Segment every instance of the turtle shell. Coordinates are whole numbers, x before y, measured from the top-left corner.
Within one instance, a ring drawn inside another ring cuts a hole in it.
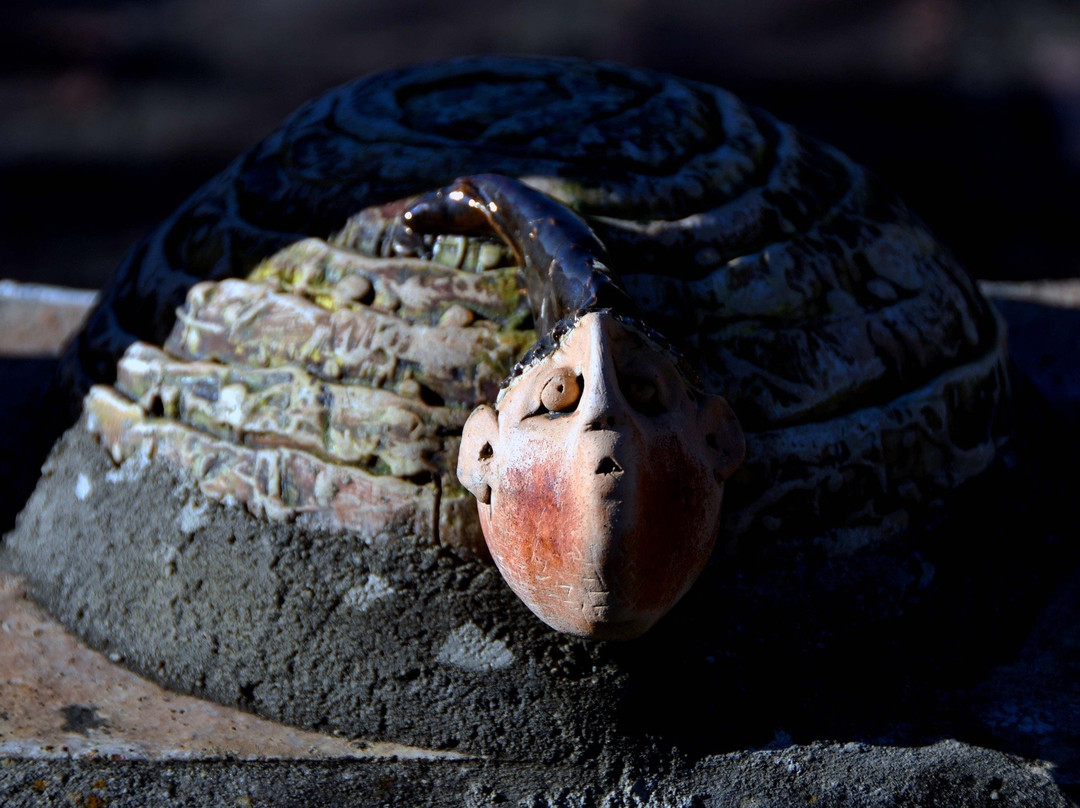
[[[1005,379],[1002,327],[966,272],[889,190],[848,158],[714,87],[643,71],[569,60],[483,57],[384,73],[349,84],[309,103],[197,193],[131,252],[68,356],[68,375],[78,389],[114,377],[118,354],[134,340],[166,343],[184,296],[195,282],[246,275],[282,247],[305,238],[320,238],[271,261],[347,264],[364,256],[389,256],[385,229],[398,207],[377,207],[473,173],[496,172],[521,178],[585,215],[610,252],[614,267],[655,326],[684,350],[709,388],[727,397],[748,435],[747,463],[729,488],[726,515],[729,536],[799,532],[848,550],[905,528],[909,512],[985,469],[994,457]],[[491,380],[509,366],[516,342],[504,333],[527,326],[511,301],[505,311],[462,298],[470,317],[503,331],[504,343],[471,348],[492,374],[469,390],[436,393],[436,402],[465,408],[491,397]],[[442,246],[462,253],[442,261],[480,270],[480,244],[459,239]],[[393,389],[402,379],[382,375],[369,355],[366,383]],[[453,485],[454,447],[449,445],[437,470]],[[417,318],[405,311],[390,314],[415,327]],[[367,282],[377,280],[370,270],[354,270]],[[398,367],[419,364],[403,354]]]
[[[966,273],[891,192],[847,158],[714,87],[643,71],[571,60],[482,57],[393,71],[358,80],[312,101],[195,194],[130,253],[66,357],[67,381],[80,396],[94,382],[84,421],[64,435],[0,560],[25,577],[32,595],[89,642],[169,686],[306,727],[520,760],[593,759],[602,746],[622,760],[635,742],[669,732],[712,752],[743,710],[754,732],[787,725],[791,670],[814,670],[824,638],[859,625],[875,630],[935,582],[920,546],[901,537],[912,513],[991,464],[1007,392],[1001,324]],[[474,504],[453,476],[461,424],[472,405],[488,399],[534,337],[508,252],[485,240],[437,237],[413,255],[397,254],[391,231],[402,200],[478,172],[518,177],[586,216],[651,325],[680,347],[710,391],[726,396],[746,430],[747,462],[726,484],[725,535],[734,550],[769,547],[764,563],[715,563],[657,628],[619,650],[549,631],[516,600],[481,553]]]

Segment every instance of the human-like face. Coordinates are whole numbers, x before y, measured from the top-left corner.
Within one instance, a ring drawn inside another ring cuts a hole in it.
[[[694,396],[672,361],[647,338],[603,312],[584,315],[556,351],[517,377],[496,408],[479,407],[466,424],[459,463],[459,478],[478,498],[481,524],[491,555],[513,591],[548,625],[567,633],[600,639],[628,639],[643,633],[674,605],[698,576],[711,553],[719,528],[723,482],[742,461],[744,446],[741,429],[723,398]]]

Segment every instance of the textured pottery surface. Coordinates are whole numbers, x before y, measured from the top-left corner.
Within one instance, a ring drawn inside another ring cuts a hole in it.
[[[569,61],[477,59],[383,74],[341,88],[309,104],[205,187],[131,253],[68,359],[68,377],[78,390],[97,380],[82,420],[58,444],[37,492],[0,559],[25,577],[32,594],[81,636],[159,682],[302,726],[468,753],[588,758],[598,746],[648,744],[674,720],[628,708],[655,684],[697,683],[691,709],[716,717],[724,711],[717,660],[748,651],[738,623],[753,610],[805,614],[805,631],[764,633],[813,645],[816,626],[842,615],[848,625],[891,618],[928,579],[904,533],[917,511],[988,467],[993,460],[1006,385],[1002,328],[970,279],[891,193],[846,158],[714,88],[648,73]],[[613,266],[650,322],[682,349],[709,392],[723,392],[746,430],[746,464],[727,484],[722,543],[727,551],[659,627],[655,643],[619,650],[555,634],[535,620],[506,588],[483,551],[474,502],[454,476],[462,427],[473,406],[487,402],[535,336],[508,251],[487,241],[444,236],[424,256],[391,256],[386,232],[400,208],[385,205],[469,174],[492,171],[521,178],[585,215],[610,252]],[[768,558],[768,572],[744,582],[739,557]],[[708,743],[702,727],[690,731],[690,743]]]
[[[830,535],[845,545],[898,530],[909,509],[971,477],[990,463],[1004,378],[1002,330],[971,280],[893,194],[848,159],[715,88],[645,72],[575,62],[487,58],[386,73],[348,85],[308,105],[199,192],[135,250],[109,287],[69,360],[70,373],[82,382],[112,379],[120,351],[133,339],[165,344],[188,288],[199,279],[243,275],[301,234],[338,233],[327,241],[305,240],[270,259],[279,291],[298,294],[241,302],[246,290],[229,282],[218,294],[273,317],[308,319],[313,332],[332,317],[356,319],[352,344],[306,346],[309,356],[274,354],[280,332],[256,336],[241,322],[221,357],[265,367],[293,363],[331,380],[345,376],[386,391],[421,373],[439,381],[428,400],[455,407],[490,401],[509,366],[534,335],[513,333],[528,321],[510,269],[489,270],[508,262],[493,246],[454,238],[436,247],[440,267],[365,265],[364,256],[381,254],[390,213],[360,210],[440,186],[457,176],[489,170],[519,177],[584,214],[610,252],[613,265],[653,325],[683,348],[711,390],[722,390],[748,433],[747,463],[729,494],[729,536],[759,529]],[[305,314],[305,296],[330,309],[336,294],[354,313]],[[204,306],[196,294],[193,316]]]

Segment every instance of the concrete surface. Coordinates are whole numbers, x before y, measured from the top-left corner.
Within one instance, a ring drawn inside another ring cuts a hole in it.
[[[0,792],[4,804],[165,805],[181,800],[208,805],[357,803],[361,804],[698,805],[914,805],[1067,805],[1080,779],[1075,740],[1080,716],[1080,654],[1075,542],[1068,518],[1047,519],[1040,509],[1074,484],[1076,471],[1045,462],[1058,453],[1071,457],[1080,409],[1073,349],[1080,330],[1080,312],[1064,304],[1065,291],[1048,307],[1026,290],[1013,290],[1000,305],[1011,325],[1020,422],[1032,446],[1013,455],[1033,485],[1013,487],[1021,511],[1014,523],[1031,527],[1001,548],[1002,536],[990,537],[977,557],[978,540],[961,544],[957,559],[941,558],[933,575],[949,580],[949,563],[986,567],[968,581],[989,590],[985,598],[966,602],[925,591],[932,607],[905,630],[921,631],[941,616],[940,636],[897,642],[898,632],[856,633],[861,655],[815,656],[800,648],[754,692],[775,697],[776,704],[740,703],[738,691],[726,702],[742,712],[762,707],[762,716],[739,728],[699,725],[695,733],[660,732],[660,746],[600,743],[544,761],[520,746],[516,754],[500,754],[498,737],[483,755],[455,748],[425,749],[299,730],[203,701],[163,691],[81,644],[23,596],[23,583],[7,574],[0,583]],[[473,611],[456,632],[448,621],[443,641],[431,644],[442,664],[467,676],[510,668],[522,655],[509,636],[488,636]],[[684,717],[669,716],[668,726],[714,721],[716,706],[708,698],[692,713],[693,699],[653,693],[622,703],[610,714],[618,724],[651,699],[659,711],[681,707]],[[831,694],[811,665],[831,660],[824,674],[835,676],[848,664],[865,665]],[[932,667],[954,642],[968,655],[968,668]],[[965,603],[982,611],[982,619],[957,623],[939,608]],[[760,657],[758,669],[724,654],[736,681],[782,658]],[[881,666],[866,666],[875,649],[864,642],[882,636],[892,639]],[[900,708],[861,722],[855,714],[867,704],[878,710],[894,699]],[[837,634],[815,634],[813,619],[803,643],[843,644]],[[850,712],[829,722],[814,712],[813,699],[825,698],[823,708]],[[911,698],[921,673],[931,681],[929,697]],[[670,681],[681,679],[690,692],[702,676],[691,668]],[[874,673],[881,677],[868,695],[854,683]],[[973,629],[987,635],[977,642],[949,631]],[[662,739],[698,739],[673,752]],[[660,641],[645,652],[676,659]],[[79,501],[78,471],[71,470],[71,499]],[[1041,763],[1004,754],[993,748],[1045,760]],[[484,662],[470,674],[460,661]],[[886,663],[905,673],[888,679]],[[1045,482],[1049,501],[1033,492]],[[964,740],[933,742],[935,734]],[[860,743],[824,743],[825,737]],[[788,613],[802,624],[811,616]],[[582,665],[570,655],[562,664]]]

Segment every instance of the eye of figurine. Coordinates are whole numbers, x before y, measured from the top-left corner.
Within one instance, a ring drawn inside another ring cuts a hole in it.
[[[575,409],[581,396],[582,386],[580,377],[569,368],[558,368],[544,385],[540,394],[541,410],[536,414],[541,414],[545,412],[554,413],[566,413]]]
[[[648,416],[655,416],[660,414],[666,409],[657,383],[652,379],[638,375],[620,375],[619,380],[620,389],[629,406],[639,413]]]

